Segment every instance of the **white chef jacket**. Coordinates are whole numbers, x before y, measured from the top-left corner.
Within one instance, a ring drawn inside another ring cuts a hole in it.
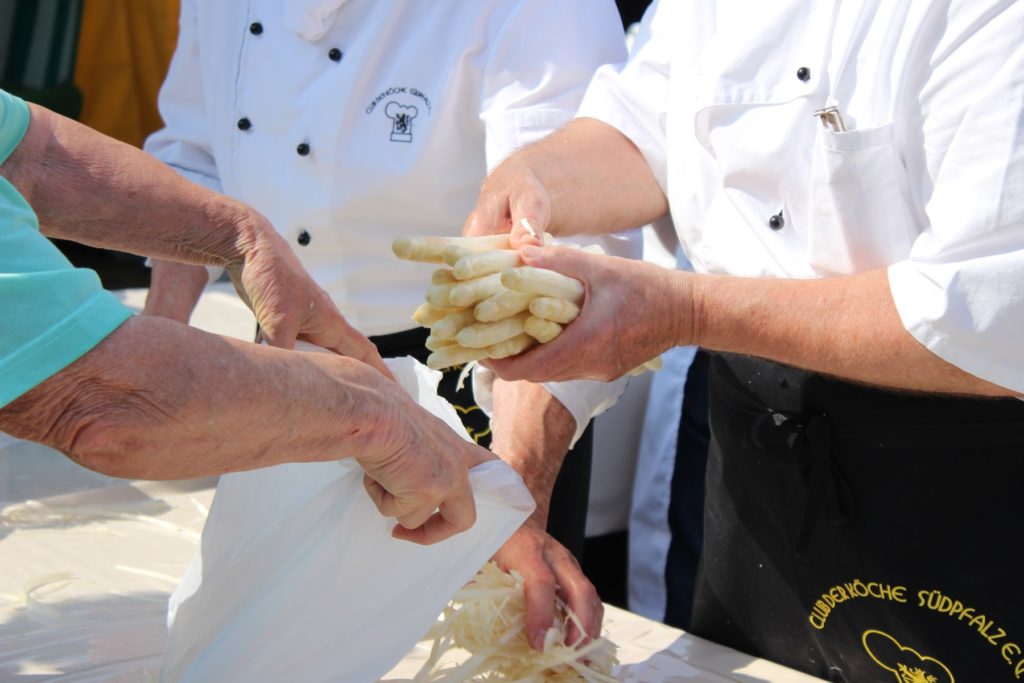
[[[242,200],[262,212],[291,243],[307,271],[327,290],[351,324],[369,336],[412,328],[411,313],[422,301],[432,266],[399,261],[391,254],[390,243],[399,236],[459,234],[487,172],[513,150],[546,134],[571,118],[593,72],[602,63],[625,60],[624,36],[614,3],[604,0],[510,0],[466,3],[459,0],[244,0],[210,2],[182,0],[179,42],[158,102],[166,127],[149,138],[144,148],[190,179]],[[575,416],[580,434],[590,418],[614,402],[624,384],[587,382],[548,387]],[[621,253],[622,243],[606,242],[606,248]]]
[[[971,374],[1024,393],[1024,288],[1024,3],[1007,0],[865,0],[861,2],[782,0],[767,3],[697,0],[690,2],[659,1],[649,9],[629,63],[601,69],[595,76],[578,115],[600,119],[618,128],[640,148],[667,196],[680,240],[697,271],[757,277],[819,278],[887,267],[892,295],[906,330],[934,353]],[[826,129],[813,112],[828,105],[840,108],[848,132]]]

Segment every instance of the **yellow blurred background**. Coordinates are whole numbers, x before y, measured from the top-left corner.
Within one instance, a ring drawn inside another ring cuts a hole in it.
[[[0,86],[16,95],[76,119],[101,132],[140,148],[146,137],[163,125],[155,102],[174,50],[178,31],[179,0],[0,0]],[[149,282],[149,272],[141,257],[54,240],[74,265],[95,269],[107,288],[145,287]]]
[[[179,0],[85,0],[82,8],[81,23],[73,81],[83,95],[82,122],[108,135],[137,146],[141,145],[147,135],[161,127],[162,123],[156,107],[157,95],[175,47],[178,29]]]

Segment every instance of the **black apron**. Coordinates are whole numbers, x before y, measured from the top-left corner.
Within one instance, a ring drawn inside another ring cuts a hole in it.
[[[547,531],[579,560],[582,556],[589,495],[592,453],[592,433],[590,425],[567,455],[555,483],[550,504]],[[472,389],[472,383],[468,377],[462,388],[458,389],[458,379],[464,366],[444,370],[437,392],[455,407],[469,435],[481,446],[489,448],[491,441],[490,420],[476,403]],[[411,356],[424,363],[431,352],[423,345],[430,331],[425,328],[416,328],[407,331],[370,337],[383,358]]]
[[[703,509],[705,497],[704,486],[710,437],[708,418],[708,377],[709,353],[702,349],[697,351],[688,370],[684,386],[677,435],[675,460],[670,483],[670,494],[667,518],[670,540],[665,563],[665,605],[664,623],[686,630],[690,628],[696,578],[703,544]]]
[[[833,681],[903,683],[989,683],[1024,680],[1024,453],[1024,401],[951,397],[878,390],[750,357],[720,354],[711,362],[710,407],[712,438],[706,483],[705,542],[691,629],[695,634]]]

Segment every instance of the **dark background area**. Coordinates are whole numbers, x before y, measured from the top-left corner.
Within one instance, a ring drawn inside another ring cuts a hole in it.
[[[623,21],[624,28],[628,28],[631,24],[640,21],[644,12],[652,0],[617,0],[616,3]]]
[[[52,240],[75,266],[94,270],[99,274],[103,288],[108,289],[149,288],[150,280],[149,268],[144,265],[145,258],[136,255],[100,249],[61,240]]]

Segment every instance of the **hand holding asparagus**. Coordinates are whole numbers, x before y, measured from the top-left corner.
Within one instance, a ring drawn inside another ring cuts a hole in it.
[[[581,282],[556,272],[522,265],[517,251],[511,249],[507,234],[482,237],[428,237],[400,238],[393,243],[394,255],[406,260],[434,263],[443,266],[433,272],[424,304],[412,315],[415,322],[432,330],[426,344],[432,352],[427,361],[429,368],[442,369],[478,360],[506,358],[524,352],[537,344],[551,342],[578,316],[586,293]],[[656,358],[632,370],[630,375],[660,368],[660,359]]]

